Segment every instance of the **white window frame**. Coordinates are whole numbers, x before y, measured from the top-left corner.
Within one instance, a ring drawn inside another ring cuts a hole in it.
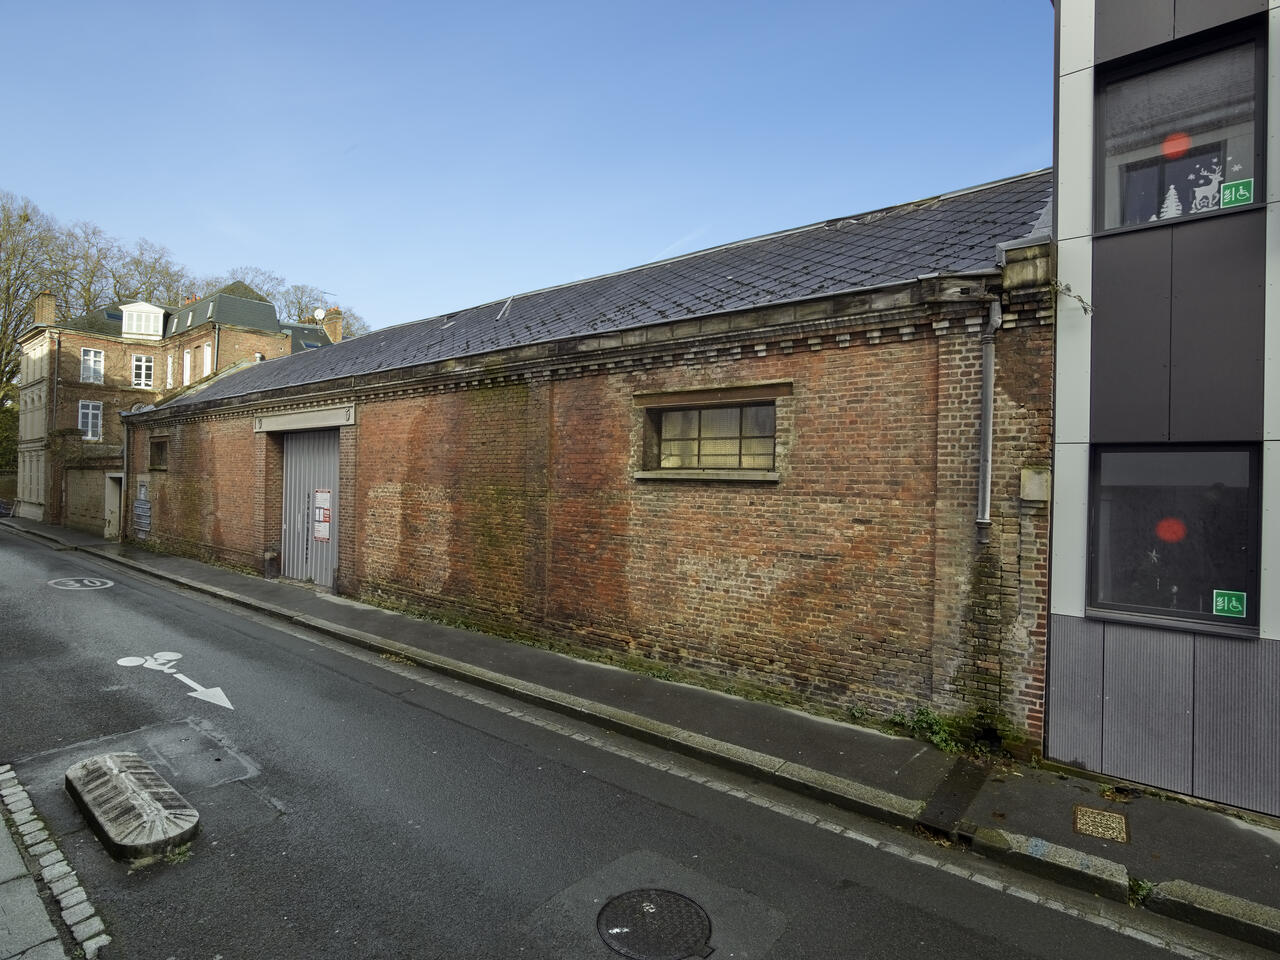
[[[167,357],[166,382],[166,388],[169,389],[173,388],[174,384],[174,358],[171,352]]]
[[[209,376],[212,371],[212,343],[206,342],[203,346],[203,376]]]
[[[104,383],[104,351],[86,347],[81,349],[81,366],[80,381],[86,383],[95,383],[100,384]]]
[[[190,349],[185,349],[183,353],[183,386],[189,385],[191,381],[191,376],[192,358]]]
[[[87,401],[81,400],[79,404],[79,415],[78,426],[86,440],[97,441],[102,440],[102,403],[98,401]]]
[[[135,388],[141,388],[152,389],[154,382],[154,358],[150,355],[143,355],[133,354],[132,359],[132,383]]]

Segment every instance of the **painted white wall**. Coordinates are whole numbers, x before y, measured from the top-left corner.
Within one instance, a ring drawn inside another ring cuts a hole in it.
[[[1089,440],[1089,400],[1091,353],[1091,319],[1079,301],[1061,292],[1058,298],[1055,337],[1055,429],[1050,604],[1052,614],[1083,617],[1086,597]],[[1059,281],[1087,303],[1092,303],[1092,261],[1094,106],[1095,102],[1093,61],[1095,0],[1060,0],[1057,154],[1055,168],[1055,191],[1058,199],[1056,231]]]
[[[1271,0],[1269,18],[1268,111],[1266,266],[1264,349],[1264,395],[1262,471],[1262,511],[1259,624],[1261,637],[1280,640],[1280,570],[1280,263],[1276,262],[1280,254],[1280,98],[1274,94],[1280,89],[1280,0]]]
[[[1066,75],[1094,66],[1095,0],[1057,0],[1060,6],[1059,65],[1059,75]],[[1280,0],[1271,0],[1274,7]]]
[[[1094,93],[1094,70],[1090,68],[1061,77],[1059,81],[1059,110],[1057,183],[1058,211],[1057,235],[1059,240],[1090,236],[1093,221]]]

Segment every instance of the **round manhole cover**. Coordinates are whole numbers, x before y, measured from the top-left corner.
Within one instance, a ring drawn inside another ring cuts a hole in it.
[[[708,957],[714,950],[707,943],[711,934],[711,924],[706,912],[695,902],[677,893],[658,889],[641,889],[622,894],[608,901],[601,910],[597,919],[598,932],[605,943],[616,952],[633,960],[684,960],[691,957]]]

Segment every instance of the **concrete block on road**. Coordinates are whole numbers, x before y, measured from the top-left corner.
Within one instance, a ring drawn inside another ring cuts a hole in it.
[[[96,756],[72,765],[65,774],[66,788],[109,853],[119,859],[138,859],[166,852],[190,840],[199,828],[199,813],[137,753],[112,753]]]
[[[972,846],[975,852],[1035,874],[1124,903],[1129,901],[1129,876],[1126,868],[1121,864],[1077,850],[1051,843],[1039,837],[1029,837],[997,829],[981,828],[973,834]]]
[[[45,942],[52,941],[57,943],[58,935],[48,917],[33,880],[29,877],[24,876],[0,884],[0,917],[4,918],[0,926],[0,956],[7,957],[18,956]]]
[[[102,948],[108,945],[111,941],[111,937],[105,934],[101,934],[83,943],[82,948],[85,954],[86,960],[95,960]]]
[[[1182,880],[1157,883],[1144,905],[1151,911],[1222,933],[1235,938],[1258,945],[1273,951],[1280,951],[1280,910]]]

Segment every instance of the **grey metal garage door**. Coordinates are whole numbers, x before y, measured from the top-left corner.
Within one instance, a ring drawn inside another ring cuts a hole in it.
[[[284,470],[281,551],[281,573],[285,577],[332,587],[338,558],[338,429],[284,434]]]

